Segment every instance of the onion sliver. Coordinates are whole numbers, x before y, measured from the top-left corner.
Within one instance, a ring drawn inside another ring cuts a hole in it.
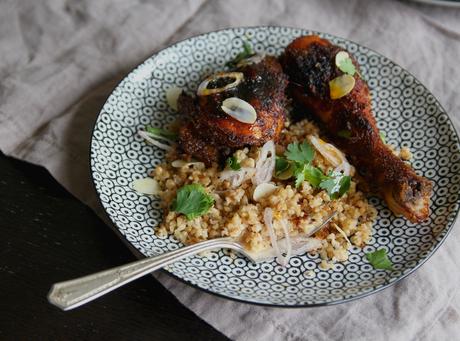
[[[275,167],[276,158],[275,149],[275,145],[273,141],[269,141],[264,144],[261,150],[260,155],[256,163],[256,171],[255,175],[252,180],[253,184],[257,186],[262,183],[270,182],[272,178]]]
[[[286,242],[286,249],[285,247],[286,252],[286,256],[284,256],[280,259],[281,263],[281,265],[286,266],[289,264],[289,261],[291,257],[292,250],[291,239],[290,241],[289,231],[286,219],[282,219],[280,222],[283,229],[284,234]]]
[[[344,231],[336,224],[333,224],[333,225],[337,230],[345,239],[350,246],[351,244],[351,243],[348,237]]]
[[[237,97],[232,97],[224,100],[222,104],[221,109],[230,116],[239,121],[245,123],[249,124],[253,124],[257,119],[257,115],[256,111],[253,106],[249,103]]]
[[[311,135],[307,138],[309,138],[310,142],[321,155],[330,163],[335,167],[335,171],[342,171],[346,175],[350,175],[351,167],[345,156],[341,151],[331,144],[327,143],[318,137],[314,136],[315,135]]]
[[[320,239],[310,237],[300,236],[290,237],[290,242],[292,250],[291,257],[304,254],[318,249],[322,247],[322,243]],[[257,262],[261,262],[270,261],[277,256],[274,247],[269,248],[265,249],[258,252],[250,252],[251,257]],[[277,241],[279,247],[283,249],[287,249],[287,244],[286,237]]]
[[[222,92],[235,87],[244,79],[244,74],[240,72],[221,72],[213,75],[205,79],[199,86],[197,92],[197,96],[205,96]],[[208,89],[208,85],[213,81],[216,81],[221,78],[230,78],[234,79],[234,81],[220,88]]]
[[[266,56],[262,54],[260,55],[254,55],[252,56],[241,60],[236,66],[239,68],[249,65],[254,64],[256,64],[262,61],[265,57]]]
[[[153,195],[159,194],[160,190],[160,187],[158,183],[155,179],[148,177],[146,178],[140,179],[133,181],[132,186],[133,189],[137,192],[142,194]]]
[[[142,138],[153,145],[157,146],[157,147],[167,151],[171,150],[172,148],[171,146],[158,141],[153,138],[152,139],[152,135],[145,131],[139,130],[138,133]]]
[[[256,169],[247,167],[244,167],[237,171],[231,170],[226,170],[221,172],[219,176],[220,180],[223,181],[228,180],[233,188],[235,188],[239,186],[246,180],[250,178],[254,175]]]
[[[179,168],[192,166],[198,169],[203,169],[205,168],[205,164],[203,162],[193,161],[188,162],[183,160],[175,160],[170,164],[175,168]]]
[[[274,249],[276,258],[280,259],[283,257],[281,253],[277,242],[277,238],[273,227],[273,213],[271,208],[267,207],[264,211],[264,216],[263,216],[265,224],[269,233],[269,235],[272,247]]]
[[[251,253],[251,257],[258,262],[267,261],[275,258],[282,262],[283,260],[287,263],[292,256],[299,255],[318,249],[322,247],[322,241],[316,238],[308,237],[301,235],[290,237],[288,233],[287,221],[283,219],[281,223],[286,237],[277,241],[273,226],[273,213],[271,208],[266,208],[264,212],[264,222],[268,230],[272,247],[256,253]],[[286,249],[286,258],[281,253],[280,248]]]

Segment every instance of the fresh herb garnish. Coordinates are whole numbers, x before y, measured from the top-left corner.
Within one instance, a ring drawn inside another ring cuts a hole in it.
[[[151,126],[147,126],[145,129],[147,132],[153,135],[158,138],[161,138],[170,140],[175,141],[177,138],[177,134],[160,128],[156,128]]]
[[[296,167],[297,167],[295,162],[293,162],[289,161],[282,157],[276,157],[275,168],[275,177],[280,180],[286,180],[292,177],[294,174]]]
[[[341,71],[352,76],[356,73],[356,69],[348,53],[344,51],[339,51],[336,55],[335,59],[336,65]]]
[[[290,167],[292,167],[292,172],[295,178],[295,184],[296,188],[300,187],[303,181],[307,181],[315,188],[325,189],[332,200],[339,198],[349,190],[351,182],[351,177],[347,176],[340,172],[330,172],[329,175],[325,175],[322,170],[312,165],[315,154],[313,147],[306,141],[301,144],[297,143],[297,142],[289,144],[285,153],[285,157],[292,162],[290,162]],[[281,158],[277,158],[275,166],[275,175],[283,172],[276,173],[276,169],[286,169],[286,163],[289,164],[289,162]]]
[[[376,269],[393,270],[392,265],[393,265],[390,259],[388,258],[387,253],[385,249],[379,249],[379,250],[369,253],[366,254],[366,257],[370,264]]]
[[[202,185],[198,184],[191,184],[181,187],[177,192],[176,197],[172,203],[171,208],[173,211],[184,214],[189,221],[199,216],[204,215],[212,207],[214,203],[214,199],[208,194],[206,192]]]
[[[305,165],[303,170],[305,179],[306,180],[314,187],[318,187],[325,178],[324,174],[323,173],[319,168],[315,167],[310,164],[306,164],[308,165]]]
[[[281,173],[289,168],[290,164],[287,160],[281,157],[276,157],[275,166],[275,175],[277,175]]]
[[[351,136],[351,131],[347,130],[341,130],[339,131],[338,131],[337,135],[340,137],[346,138],[350,138]]]
[[[254,55],[256,55],[255,54],[251,46],[247,41],[243,40],[243,51],[237,54],[237,56],[232,60],[226,63],[226,66],[232,68],[236,67],[239,62]]]
[[[386,144],[386,136],[384,132],[379,132],[379,135],[383,143]]]
[[[328,176],[323,178],[323,179],[319,185],[319,187],[326,190],[331,199],[336,199],[340,197],[348,191],[350,187],[351,181],[351,177],[343,174],[339,172],[330,172]]]
[[[235,156],[230,156],[226,161],[227,166],[233,170],[235,170],[236,171],[241,169],[241,165],[240,164]]]
[[[315,151],[311,145],[305,140],[300,146],[297,142],[292,143],[287,146],[287,150],[285,153],[286,159],[297,162],[301,164],[309,163],[313,160],[315,155]]]
[[[295,186],[296,188],[300,187],[303,181],[305,181],[304,165],[300,165],[302,164],[296,162],[296,163],[293,164],[293,174],[295,178]]]
[[[324,175],[320,169],[310,164],[312,163],[306,163],[302,165],[297,163],[297,167],[294,173],[295,177],[295,186],[298,187],[302,184],[302,182],[306,180],[314,187],[318,187],[321,182],[324,178]]]

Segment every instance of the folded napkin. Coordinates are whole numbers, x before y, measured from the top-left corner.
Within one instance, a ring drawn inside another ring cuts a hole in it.
[[[196,34],[231,26],[264,25],[281,25],[302,27],[346,37],[379,51],[410,71],[426,85],[442,103],[458,128],[460,121],[460,68],[457,64],[460,53],[460,10],[425,6],[407,2],[357,0],[343,1],[261,0],[181,1],[163,0],[152,2],[51,0],[22,2],[5,1],[0,4],[0,149],[6,154],[46,167],[61,184],[105,218],[90,182],[88,160],[91,129],[100,108],[118,81],[134,66],[156,51],[174,42]],[[210,295],[181,283],[162,273],[154,275],[186,306],[207,322],[229,337],[238,340],[439,340],[457,339],[460,328],[460,298],[458,294],[460,275],[460,232],[455,227],[446,242],[424,266],[406,279],[379,293],[350,303],[320,308],[294,309],[269,308],[239,303]]]

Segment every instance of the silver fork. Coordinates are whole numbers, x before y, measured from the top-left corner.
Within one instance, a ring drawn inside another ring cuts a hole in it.
[[[52,286],[48,295],[48,301],[52,304],[64,310],[70,310],[89,302],[101,296],[156,270],[164,267],[176,261],[202,252],[224,248],[233,250],[242,254],[256,264],[255,255],[245,249],[243,245],[231,238],[218,238],[209,240],[188,246],[157,256],[147,258],[124,265],[82,277],[62,282],[56,283]],[[311,236],[322,228],[335,216],[335,211],[319,225],[309,232],[306,237]]]

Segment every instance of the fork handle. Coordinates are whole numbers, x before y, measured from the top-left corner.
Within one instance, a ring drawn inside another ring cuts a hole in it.
[[[235,243],[228,238],[221,238],[217,239],[213,239],[188,246],[157,256],[144,259],[103,271],[67,281],[56,283],[52,286],[48,295],[48,299],[50,303],[64,310],[70,310],[91,301],[128,283],[134,280],[181,259],[205,251],[221,248],[230,248],[235,249]]]

